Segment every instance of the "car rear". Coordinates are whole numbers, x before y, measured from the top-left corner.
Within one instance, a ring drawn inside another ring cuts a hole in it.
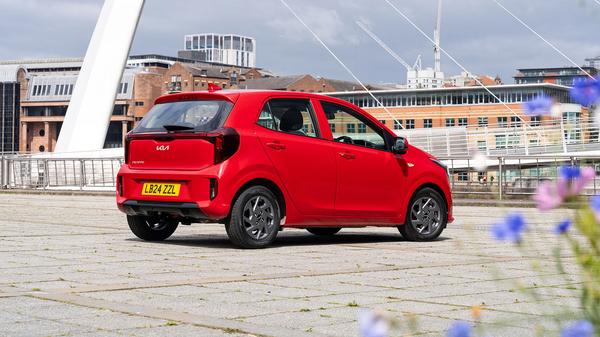
[[[218,220],[226,215],[226,210],[212,207],[214,201],[218,196],[218,180],[222,164],[236,152],[239,146],[239,136],[235,130],[224,126],[235,104],[235,97],[213,94],[179,94],[159,98],[156,105],[126,138],[125,151],[125,161],[118,175],[117,188],[117,202],[120,209],[128,215],[150,217],[154,216],[167,217],[184,222],[196,222],[206,220]]]

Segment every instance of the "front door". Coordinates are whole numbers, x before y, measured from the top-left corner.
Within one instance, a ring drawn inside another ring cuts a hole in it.
[[[336,180],[336,164],[335,159],[330,141],[322,139],[310,99],[284,98],[273,98],[266,103],[258,119],[257,134],[264,148],[277,171],[294,204],[301,213],[308,215],[333,215]]]
[[[334,139],[338,178],[335,201],[336,215],[344,217],[346,222],[365,222],[365,218],[376,223],[377,219],[394,217],[399,214],[404,186],[404,174],[402,168],[401,158],[395,154],[387,150],[386,141],[382,130],[358,112],[341,105],[323,101],[321,105],[330,124]]]

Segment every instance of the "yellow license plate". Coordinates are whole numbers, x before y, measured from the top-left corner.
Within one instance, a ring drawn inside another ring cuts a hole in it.
[[[143,183],[142,195],[147,196],[162,196],[175,197],[179,196],[181,184],[157,183]]]

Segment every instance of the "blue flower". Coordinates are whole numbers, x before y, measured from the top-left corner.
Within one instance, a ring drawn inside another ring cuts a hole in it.
[[[591,198],[589,203],[591,208],[594,212],[600,212],[600,195],[597,195],[592,197]]]
[[[559,168],[559,173],[561,177],[567,180],[573,180],[577,179],[582,176],[581,175],[581,171],[579,167],[575,166],[563,166]]]
[[[448,330],[446,334],[446,337],[470,337],[472,334],[473,327],[468,322],[462,321],[457,321],[452,324],[452,325]]]
[[[527,228],[524,218],[521,214],[511,214],[505,218],[503,222],[493,225],[491,231],[493,236],[496,240],[503,241],[508,241],[514,243],[519,243],[521,240],[523,231]]]
[[[590,106],[600,101],[600,81],[597,77],[596,79],[579,79],[574,81],[574,85],[570,92],[571,98],[578,103],[584,106]]]
[[[573,322],[566,327],[562,329],[560,337],[592,337],[594,332],[593,325],[589,321],[583,320]]]
[[[523,105],[526,115],[530,116],[534,116],[549,115],[551,112],[554,102],[552,99],[544,95],[541,95],[531,101],[524,103]]]
[[[555,228],[554,232],[557,234],[563,234],[567,232],[571,226],[572,225],[572,221],[570,220],[565,220],[557,225]]]

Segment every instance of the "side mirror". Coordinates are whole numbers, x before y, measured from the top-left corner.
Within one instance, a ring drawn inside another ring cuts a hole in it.
[[[394,142],[394,144],[392,148],[392,152],[403,155],[407,153],[409,145],[407,139],[403,137],[397,137]]]

